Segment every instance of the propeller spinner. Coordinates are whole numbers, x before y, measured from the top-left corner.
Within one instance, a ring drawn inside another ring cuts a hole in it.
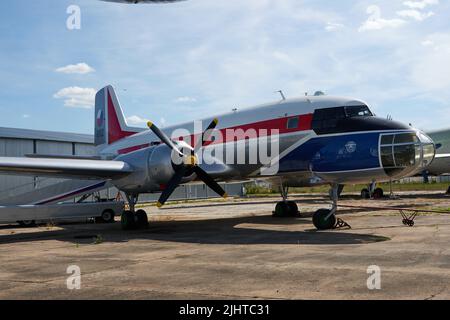
[[[211,135],[213,130],[218,124],[218,119],[214,119],[202,134],[196,144],[194,149],[188,154],[183,153],[183,151],[179,149],[174,141],[173,141],[153,123],[149,121],[147,124],[150,130],[174,152],[176,152],[183,160],[181,164],[174,165],[175,173],[169,181],[162,193],[157,203],[157,207],[162,207],[174,191],[180,184],[183,178],[188,174],[195,173],[200,180],[202,181],[216,193],[225,198],[227,197],[227,193],[223,189],[209,174],[198,166],[198,159],[196,154],[200,148],[204,145],[205,141],[208,141]]]

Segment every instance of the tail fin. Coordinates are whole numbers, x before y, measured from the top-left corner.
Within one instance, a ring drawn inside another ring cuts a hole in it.
[[[114,142],[141,131],[143,129],[129,127],[127,124],[115,92],[112,86],[106,86],[98,91],[95,98],[95,146],[105,146],[114,143]]]

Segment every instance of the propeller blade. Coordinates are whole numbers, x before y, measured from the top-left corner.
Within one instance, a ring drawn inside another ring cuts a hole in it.
[[[187,170],[185,166],[181,166],[175,173],[173,177],[171,178],[166,187],[163,191],[156,205],[157,205],[158,208],[162,207],[171,195],[176,188],[178,187],[182,180]]]
[[[209,187],[215,192],[224,198],[227,198],[227,194],[223,189],[209,174],[199,167],[197,166],[196,166],[192,168],[195,173],[196,173],[198,178],[201,180]]]
[[[158,128],[155,124],[148,120],[147,125],[152,132],[163,142],[172,150],[175,151],[181,156],[183,155],[182,153],[177,147],[171,139]]]
[[[219,119],[215,118],[204,131],[201,136],[199,136],[198,140],[195,145],[195,147],[193,151],[195,154],[204,144],[204,142],[209,140],[212,134],[213,130],[217,125],[218,124],[218,120]]]

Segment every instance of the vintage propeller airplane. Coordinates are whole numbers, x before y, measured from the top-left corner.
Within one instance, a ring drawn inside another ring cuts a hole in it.
[[[221,196],[226,197],[226,193],[217,182],[264,179],[280,187],[282,200],[276,204],[274,215],[281,216],[298,215],[297,203],[288,200],[288,188],[324,184],[331,185],[332,205],[330,209],[319,209],[313,216],[313,223],[317,229],[330,229],[336,225],[338,185],[386,181],[416,174],[434,159],[435,147],[431,139],[421,131],[399,122],[375,117],[365,102],[358,99],[328,96],[321,94],[293,99],[283,99],[276,102],[245,109],[235,109],[231,112],[197,122],[188,122],[160,130],[154,123],[148,122],[149,130],[128,126],[114,90],[110,85],[97,92],[95,100],[95,143],[98,155],[91,159],[55,156],[32,158],[0,157],[0,172],[14,174],[102,180],[109,180],[126,195],[130,209],[122,213],[122,225],[125,230],[148,224],[147,215],[143,210],[134,211],[140,193],[162,192],[157,204],[162,207],[179,184],[202,181]],[[203,124],[208,124],[202,132]]]

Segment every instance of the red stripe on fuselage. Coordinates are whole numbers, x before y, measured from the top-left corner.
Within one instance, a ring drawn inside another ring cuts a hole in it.
[[[118,152],[118,154],[125,154],[138,150],[145,148],[150,146],[150,143],[146,144],[144,144],[135,146],[122,149],[121,148]]]
[[[108,144],[112,144],[114,142],[122,139],[131,135],[135,134],[136,132],[123,131],[121,128],[113,103],[110,93],[108,91]]]
[[[271,135],[271,130],[278,130],[278,134],[294,133],[295,132],[311,130],[311,126],[313,114],[307,114],[303,115],[299,115],[267,120],[227,128],[219,129],[221,138],[214,141],[205,143],[204,145],[225,143],[242,140],[248,138],[250,132],[250,138],[257,138]],[[118,150],[118,154],[124,154],[144,148],[149,146],[149,144],[139,145]],[[287,128],[288,119],[299,117],[299,124],[297,128]],[[196,140],[199,135],[192,134],[190,137],[190,144],[192,145]],[[172,140],[182,140],[186,141],[186,137],[176,137]],[[240,134],[236,134],[237,131]]]
[[[278,130],[278,134],[283,134],[301,131],[311,130],[312,118],[313,114],[306,114],[304,115],[299,115],[267,120],[227,128],[219,129],[220,133],[219,138],[211,142],[204,143],[205,145],[225,143],[242,140],[248,138],[257,138],[271,135],[271,130]],[[287,128],[288,119],[299,117],[299,125],[295,128]],[[199,136],[199,134],[195,135],[193,133],[190,137],[191,139],[191,146]],[[186,140],[186,137],[178,137],[173,140]]]

